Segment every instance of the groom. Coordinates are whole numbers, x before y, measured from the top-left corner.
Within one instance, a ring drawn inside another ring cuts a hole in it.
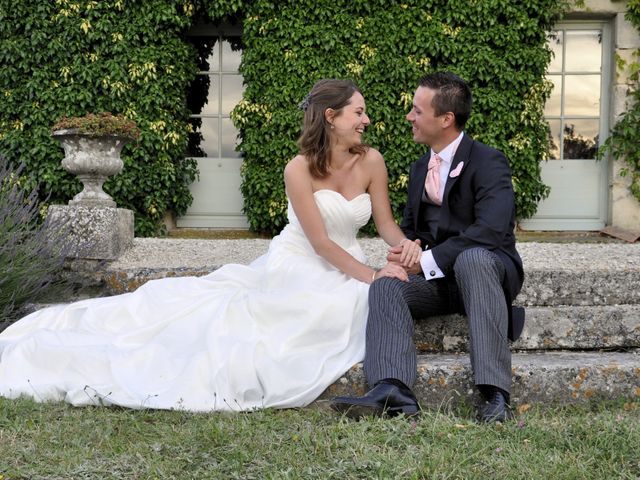
[[[511,356],[508,339],[516,339],[522,330],[524,310],[510,306],[523,284],[522,262],[515,248],[515,200],[508,163],[502,153],[470,138],[462,131],[471,112],[472,93],[465,81],[452,73],[433,73],[424,77],[415,93],[412,111],[405,117],[412,124],[413,141],[430,146],[430,151],[411,166],[407,204],[401,226],[406,236],[426,247],[418,264],[411,270],[409,283],[386,277],[377,280],[370,286],[369,297],[370,311],[368,319],[364,371],[371,390],[362,397],[335,397],[331,403],[332,408],[349,416],[411,414],[419,413],[418,401],[410,388],[416,380],[416,351],[413,338],[414,319],[456,312],[465,314],[468,319],[471,363],[476,386],[485,400],[479,411],[481,421],[505,421],[513,416],[508,403],[511,384]],[[391,248],[388,257],[391,262],[398,260],[399,251]]]

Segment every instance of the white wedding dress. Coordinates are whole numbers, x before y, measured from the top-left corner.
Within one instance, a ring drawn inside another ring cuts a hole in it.
[[[364,356],[368,285],[345,275],[316,254],[304,234],[292,208],[288,208],[289,224],[271,242],[268,252],[249,265],[229,264],[204,277],[170,278],[148,282],[134,292],[112,297],[98,298],[43,309],[16,322],[0,334],[0,395],[12,398],[27,396],[39,401],[65,401],[75,405],[117,405],[134,408],[182,409],[192,411],[230,410],[237,411],[271,407],[295,407],[307,405]],[[314,195],[330,238],[360,261],[366,260],[355,235],[371,216],[370,196],[365,193],[349,200],[333,190],[318,190]]]

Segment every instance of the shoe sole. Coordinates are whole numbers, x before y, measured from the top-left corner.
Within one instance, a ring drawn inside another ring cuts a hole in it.
[[[333,403],[329,406],[334,410],[352,419],[359,419],[367,417],[380,417],[385,416],[394,417],[403,414],[409,417],[417,416],[420,412],[419,406],[405,406],[385,409],[376,404],[377,405],[366,405],[339,403]]]
[[[406,406],[394,408],[390,408],[385,411],[391,417],[397,416],[403,414],[408,417],[412,417],[416,416],[420,414],[420,409],[417,405],[415,406],[411,406]]]
[[[503,423],[514,419],[514,415],[512,411],[508,410],[503,415],[485,416],[487,417],[480,416],[480,421],[484,423],[490,423],[499,422]]]

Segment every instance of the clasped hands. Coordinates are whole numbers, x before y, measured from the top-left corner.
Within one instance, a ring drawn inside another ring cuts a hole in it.
[[[378,271],[377,278],[384,276],[394,277],[404,281],[408,281],[408,274],[418,274],[421,270],[420,260],[422,253],[421,244],[419,238],[414,241],[405,239],[397,245],[389,247],[387,258],[388,263]]]

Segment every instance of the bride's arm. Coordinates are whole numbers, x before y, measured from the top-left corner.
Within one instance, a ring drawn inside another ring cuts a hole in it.
[[[371,198],[373,218],[378,232],[388,245],[396,247],[402,246],[402,251],[401,260],[402,264],[408,267],[419,261],[421,254],[421,248],[419,242],[414,242],[406,238],[393,217],[388,194],[388,176],[386,166],[382,156],[376,149],[370,149],[365,158],[365,167],[371,174],[371,178],[368,190]]]
[[[307,238],[317,254],[326,260],[339,270],[350,276],[363,282],[371,283],[373,279],[383,275],[390,276],[406,280],[408,274],[400,267],[395,269],[385,266],[384,270],[376,274],[376,270],[360,262],[329,238],[322,218],[313,194],[312,179],[305,159],[301,156],[297,156],[285,166],[284,176],[286,191],[290,202]]]

